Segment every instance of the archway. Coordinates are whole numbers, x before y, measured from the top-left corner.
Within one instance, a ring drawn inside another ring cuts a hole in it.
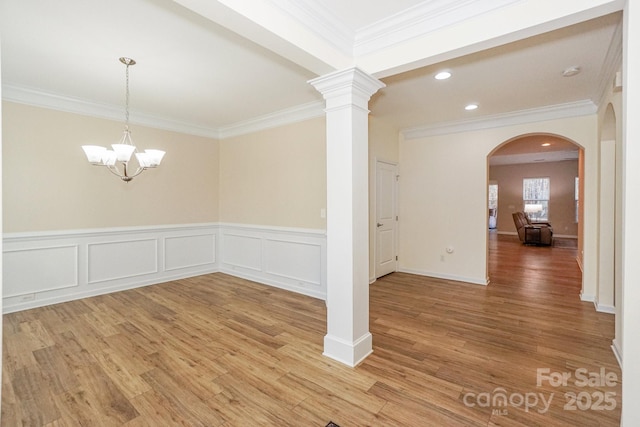
[[[504,141],[490,152],[487,157],[487,189],[490,184],[498,184],[498,202],[497,227],[493,234],[517,235],[512,216],[513,212],[524,211],[528,208],[539,207],[537,212],[526,212],[531,216],[539,216],[538,220],[549,221],[553,226],[555,244],[577,247],[577,261],[582,271],[583,257],[583,233],[582,220],[584,212],[581,202],[584,198],[584,148],[574,141],[561,135],[548,133],[530,133],[516,136]],[[533,204],[524,200],[523,187],[530,182],[547,185],[548,192]],[[487,243],[492,238],[497,240],[497,236],[490,236],[487,229]],[[489,270],[489,243],[487,249],[487,270]]]

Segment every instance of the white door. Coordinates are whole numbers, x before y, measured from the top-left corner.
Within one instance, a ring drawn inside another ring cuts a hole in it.
[[[397,267],[397,230],[398,226],[397,209],[397,182],[398,176],[397,169],[397,165],[379,161],[376,164],[376,231],[375,235],[376,265],[375,273],[377,278],[396,271]]]

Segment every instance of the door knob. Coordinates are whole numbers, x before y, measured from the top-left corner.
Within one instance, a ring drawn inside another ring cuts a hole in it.
[[[381,227],[384,225],[381,223],[377,223],[377,227]]]

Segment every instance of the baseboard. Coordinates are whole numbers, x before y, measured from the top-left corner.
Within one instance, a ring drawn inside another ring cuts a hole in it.
[[[170,281],[183,279],[218,272],[217,267],[209,270],[205,270],[183,274],[170,275],[166,276],[160,281],[156,279],[129,282],[122,285],[108,286],[76,292],[69,294],[49,297],[44,296],[32,301],[12,303],[9,301],[3,301],[3,314],[11,313],[61,303],[87,298],[148,286],[154,285]]]
[[[462,276],[453,275],[441,273],[431,272],[422,270],[402,268],[398,270],[400,272],[430,277],[468,283],[486,286],[489,282],[489,278],[480,279]]]
[[[304,295],[323,300],[326,300],[326,291],[321,289],[317,290],[311,289],[307,286],[297,286],[286,281],[280,281],[272,278],[266,277],[262,274],[253,274],[243,271],[239,271],[232,268],[221,267],[220,272],[236,277],[252,281],[266,285],[298,293]]]
[[[369,333],[366,334],[353,342],[348,342],[337,337],[327,334],[324,338],[324,350],[323,355],[333,359],[346,365],[354,368],[373,352],[372,345],[372,335]]]
[[[614,339],[611,346],[612,350],[621,369],[623,368],[622,357],[622,352],[620,348],[619,348],[615,339]]]
[[[593,295],[583,294],[581,291],[580,296],[581,301],[594,303],[594,307],[595,305],[595,295]]]
[[[614,306],[601,304],[594,302],[595,308],[596,306],[596,311],[604,313],[613,314],[615,314],[615,308]]]
[[[578,239],[578,235],[572,235],[556,234],[554,233],[553,237],[558,238],[574,239]],[[509,231],[496,231],[496,233],[500,235],[504,235],[517,236],[517,232]]]

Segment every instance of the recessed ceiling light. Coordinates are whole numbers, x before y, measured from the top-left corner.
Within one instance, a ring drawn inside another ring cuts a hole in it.
[[[438,80],[445,80],[451,77],[451,73],[448,71],[442,71],[433,76]]]
[[[551,145],[551,143],[547,142],[542,144],[541,145],[541,146],[546,147]]]
[[[465,110],[469,111],[474,110],[478,108],[478,104],[467,104],[469,105],[465,106]]]
[[[571,77],[576,75],[580,73],[581,69],[579,66],[572,66],[565,69],[562,74],[565,77]]]

